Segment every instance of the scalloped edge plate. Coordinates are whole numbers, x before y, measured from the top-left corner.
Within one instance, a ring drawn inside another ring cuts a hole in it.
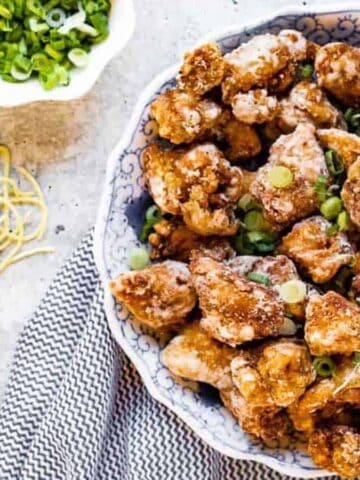
[[[256,454],[242,453],[219,443],[206,435],[205,431],[197,428],[191,414],[172,404],[163,396],[154,383],[148,371],[144,366],[144,361],[137,356],[123,335],[118,321],[115,314],[115,302],[107,287],[109,280],[104,259],[104,235],[107,215],[109,210],[112,194],[112,181],[118,160],[132,139],[135,130],[140,120],[145,106],[154,94],[165,82],[171,80],[176,74],[180,64],[176,64],[159,74],[147,87],[141,95],[135,107],[125,133],[110,155],[108,161],[104,190],[96,222],[94,238],[94,256],[105,291],[104,300],[105,310],[110,328],[114,338],[134,364],[138,371],[149,393],[158,401],[167,407],[183,420],[203,441],[221,453],[239,460],[251,460],[268,466],[282,474],[304,478],[316,478],[328,476],[335,476],[321,469],[313,468],[305,469],[292,464],[285,465],[274,458],[260,452]],[[360,5],[355,3],[317,5],[312,8],[292,6],[283,8],[268,16],[262,17],[251,23],[243,23],[226,27],[216,32],[212,32],[201,39],[195,46],[210,40],[218,40],[227,36],[258,27],[280,16],[312,14],[328,14],[352,11],[359,11],[360,17]]]

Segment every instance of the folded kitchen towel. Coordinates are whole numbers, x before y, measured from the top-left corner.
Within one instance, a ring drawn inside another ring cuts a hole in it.
[[[14,358],[11,374],[0,410],[0,480],[222,480],[280,480],[282,476],[268,468],[252,462],[234,460],[221,455],[203,443],[187,426],[165,407],[157,402],[149,395],[134,367],[111,337],[103,308],[103,294],[92,252],[92,233],[88,233],[76,251],[57,276],[41,304],[22,332]]]

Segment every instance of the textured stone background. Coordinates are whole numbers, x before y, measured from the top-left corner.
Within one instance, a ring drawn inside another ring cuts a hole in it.
[[[9,369],[9,364],[18,333],[39,302],[51,280],[61,265],[95,221],[108,154],[120,138],[135,103],[141,91],[155,75],[178,60],[184,50],[193,45],[201,36],[230,24],[253,21],[259,16],[268,15],[289,4],[287,0],[179,0],[134,0],[136,12],[136,28],[133,37],[123,51],[108,65],[92,91],[83,99],[66,103],[39,103],[16,108],[0,110],[0,142],[11,146],[16,163],[24,165],[35,173],[44,191],[49,209],[49,228],[45,243],[56,248],[55,255],[34,257],[12,267],[0,276],[0,397]],[[307,4],[301,0],[295,0],[291,3],[299,6]],[[317,0],[312,0],[312,4],[324,2]]]

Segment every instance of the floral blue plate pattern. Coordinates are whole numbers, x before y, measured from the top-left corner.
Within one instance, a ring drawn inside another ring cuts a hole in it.
[[[211,389],[194,389],[192,385],[176,381],[160,362],[161,343],[147,334],[125,309],[115,303],[108,290],[107,285],[110,279],[120,272],[127,270],[127,258],[130,250],[139,244],[137,237],[149,199],[143,188],[140,158],[143,148],[154,138],[154,123],[149,117],[149,105],[159,93],[173,86],[178,65],[158,76],[144,92],[135,110],[125,135],[113,152],[109,160],[104,192],[96,226],[94,251],[97,263],[105,288],[105,306],[110,327],[116,339],[134,363],[151,394],[181,417],[203,440],[222,453],[240,459],[249,459],[263,463],[282,473],[301,478],[314,478],[328,474],[316,468],[303,449],[296,446],[284,449],[279,446],[269,449],[245,434],[231,415],[224,409]],[[265,19],[252,26],[236,26],[209,37],[218,41],[226,53],[256,34],[267,32],[276,33],[285,28],[300,30],[310,40],[322,44],[334,41],[343,41],[360,46],[360,7],[354,5],[323,6],[313,11],[302,9],[288,9],[269,19]]]

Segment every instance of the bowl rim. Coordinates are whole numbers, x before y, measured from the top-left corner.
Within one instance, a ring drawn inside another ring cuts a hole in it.
[[[135,12],[133,0],[113,0],[120,3],[118,7],[117,14],[120,18],[115,28],[121,32],[119,39],[110,37],[100,44],[102,47],[102,55],[97,58],[97,67],[92,69],[76,70],[77,75],[74,83],[62,88],[58,87],[50,91],[39,89],[26,97],[26,94],[20,94],[21,88],[30,84],[26,82],[18,84],[14,84],[14,94],[4,96],[0,96],[0,107],[4,108],[8,108],[26,105],[35,102],[51,101],[62,102],[78,99],[90,91],[102,73],[106,66],[125,46],[132,36],[135,28]],[[31,82],[37,82],[37,79],[31,79]],[[5,83],[1,81],[1,86]],[[19,94],[17,95],[16,88]],[[107,48],[107,41],[109,47]]]
[[[279,473],[292,476],[294,472],[289,470],[288,466],[281,463],[276,459],[261,453],[257,454],[238,452],[224,445],[220,451],[216,442],[206,436],[206,432],[200,429],[194,424],[192,416],[167,400],[156,387],[148,371],[142,367],[143,361],[135,355],[131,347],[123,337],[119,323],[114,313],[115,301],[108,287],[109,280],[104,260],[104,246],[103,237],[106,225],[105,218],[107,218],[111,200],[111,194],[109,190],[112,184],[112,179],[118,159],[132,139],[134,132],[143,112],[144,107],[156,91],[167,81],[171,80],[176,74],[180,65],[180,61],[160,73],[145,87],[134,107],[128,124],[123,135],[111,152],[108,158],[104,185],[97,216],[94,233],[93,254],[100,275],[100,279],[104,289],[104,306],[109,327],[116,341],[134,364],[147,390],[153,398],[168,408],[190,427],[205,443],[221,453],[238,460],[248,460],[268,466]],[[360,4],[353,2],[343,3],[327,3],[311,6],[303,6],[291,5],[283,7],[268,15],[255,18],[252,22],[244,22],[233,24],[214,30],[203,36],[191,47],[194,48],[211,40],[215,41],[223,37],[238,33],[245,30],[255,28],[276,18],[284,15],[325,14],[345,13],[351,11],[360,13]],[[310,469],[299,468],[298,478],[309,478],[332,477],[337,475],[315,467]]]

